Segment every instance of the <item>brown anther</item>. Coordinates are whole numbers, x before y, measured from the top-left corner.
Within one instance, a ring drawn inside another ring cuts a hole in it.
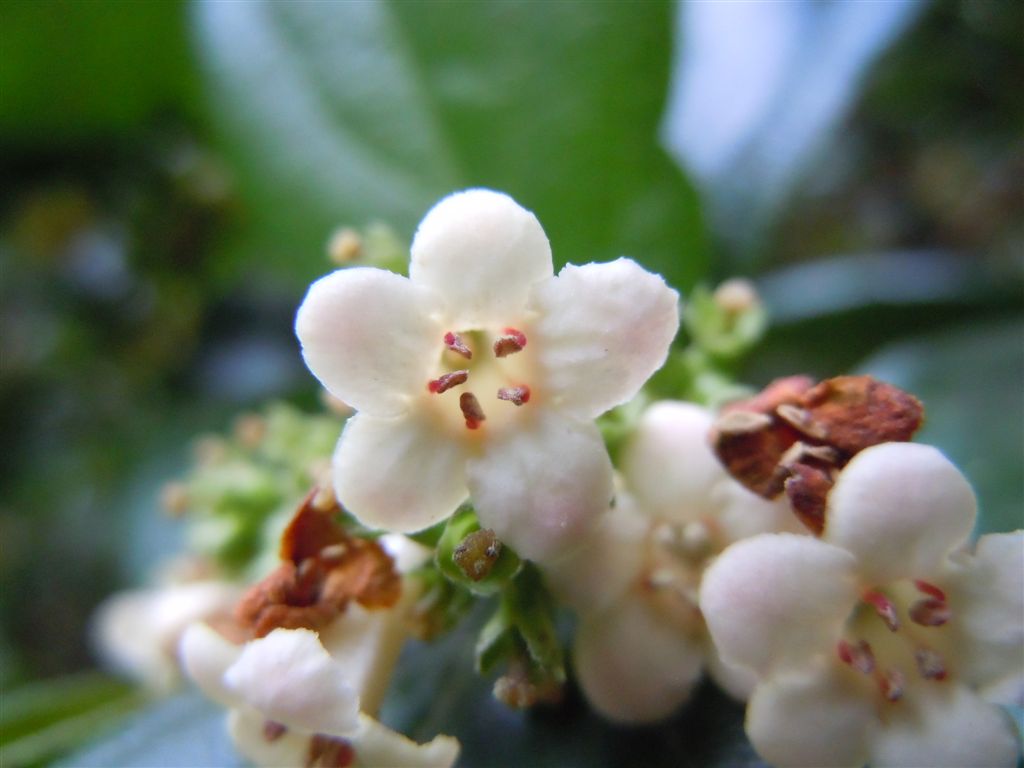
[[[287,731],[287,727],[281,723],[270,720],[265,720],[263,728],[263,733],[264,739],[268,742],[274,742],[283,736]]]
[[[921,626],[936,627],[946,624],[953,615],[947,602],[933,598],[926,598],[916,602],[910,609],[909,613],[910,619]]]
[[[941,681],[947,679],[948,671],[944,661],[938,653],[930,649],[922,647],[915,650],[914,655],[919,674],[926,679]]]
[[[453,352],[467,359],[472,359],[472,352],[459,335],[452,332],[447,332],[444,337],[444,343],[447,348]]]
[[[840,640],[837,646],[837,652],[840,660],[862,674],[869,675],[875,671],[875,659],[870,645],[865,640],[859,640],[856,644],[852,644],[845,640]]]
[[[455,563],[465,575],[474,581],[480,581],[490,573],[501,552],[502,546],[492,529],[482,529],[470,533],[455,549],[452,556]]]
[[[440,394],[467,381],[469,374],[468,370],[460,370],[447,373],[434,380],[428,381],[427,388],[431,393]]]
[[[321,734],[316,734],[311,738],[304,768],[348,768],[354,764],[356,755],[353,745],[347,740],[328,736]]]
[[[896,670],[886,670],[885,673],[878,678],[878,684],[883,697],[890,702],[897,702],[903,698],[905,686],[905,679],[902,673]]]
[[[900,624],[894,603],[887,597],[883,594],[877,591],[872,590],[865,593],[862,597],[863,601],[871,605],[879,616],[890,630],[894,632],[899,629]]]
[[[501,388],[497,391],[497,398],[503,400],[511,402],[517,406],[521,406],[529,401],[531,393],[529,387],[525,385],[515,387]]]
[[[527,342],[526,336],[522,332],[512,328],[505,328],[502,335],[494,342],[493,350],[496,357],[501,358],[520,351],[526,346]]]
[[[473,393],[469,392],[465,392],[460,395],[460,408],[465,419],[466,428],[473,430],[478,429],[481,424],[486,418],[481,406]]]
[[[928,582],[921,580],[914,580],[915,589],[944,603],[947,599],[945,592],[937,586]]]

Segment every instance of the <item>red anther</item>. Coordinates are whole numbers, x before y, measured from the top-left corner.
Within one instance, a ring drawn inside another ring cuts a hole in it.
[[[895,606],[890,599],[878,591],[872,590],[865,593],[861,598],[867,603],[873,606],[875,610],[891,631],[897,631],[900,625]]]
[[[914,655],[918,670],[922,677],[933,680],[942,681],[947,678],[948,672],[944,661],[940,655],[931,649],[921,647],[915,650]]]
[[[447,332],[444,337],[444,345],[450,350],[468,359],[472,359],[472,352],[459,335],[452,332]]]
[[[529,400],[531,394],[529,386],[524,385],[516,387],[500,388],[497,393],[498,399],[511,402],[518,407],[530,401]]]
[[[952,614],[947,602],[934,598],[926,598],[915,603],[910,609],[909,613],[911,620],[920,625],[928,627],[935,627],[945,625],[950,619]]]
[[[477,399],[473,393],[469,392],[465,392],[460,395],[460,405],[465,421],[467,428],[473,430],[477,429],[486,417]]]
[[[264,739],[268,742],[274,742],[283,736],[287,731],[287,727],[284,725],[278,722],[270,720],[265,720],[263,728],[263,733]]]
[[[943,590],[936,586],[928,582],[921,580],[914,580],[915,587],[921,592],[939,601],[944,602],[948,599],[947,598]]]
[[[905,680],[903,674],[896,670],[887,670],[883,675],[878,678],[878,684],[884,698],[890,702],[896,702],[902,699],[905,687]]]
[[[468,370],[460,370],[444,374],[437,379],[429,381],[427,385],[428,390],[433,393],[439,394],[466,382],[469,374]]]
[[[496,357],[502,358],[522,350],[526,346],[527,342],[526,336],[519,330],[512,328],[505,328],[502,336],[495,341],[493,346],[493,350]]]
[[[875,668],[875,659],[870,645],[865,640],[860,640],[854,645],[845,640],[840,640],[837,646],[837,652],[841,661],[863,674],[872,674]]]

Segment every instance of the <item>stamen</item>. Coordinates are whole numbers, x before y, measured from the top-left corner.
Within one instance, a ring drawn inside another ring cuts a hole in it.
[[[438,379],[429,381],[427,387],[430,392],[438,394],[442,393],[454,387],[462,384],[466,382],[469,374],[468,370],[461,370],[441,375]]]
[[[915,650],[914,655],[918,670],[922,677],[938,681],[946,680],[948,672],[945,663],[941,656],[933,650],[921,647]]]
[[[452,332],[447,332],[444,337],[444,345],[450,350],[468,359],[472,359],[472,352],[459,335]]]
[[[511,402],[517,406],[521,406],[529,401],[531,393],[529,386],[524,385],[515,387],[501,388],[497,391],[498,399]]]
[[[928,627],[935,627],[944,625],[949,621],[952,615],[951,609],[944,601],[933,598],[927,598],[916,602],[910,609],[909,613],[911,620],[920,625]]]
[[[895,605],[883,594],[877,591],[872,590],[865,593],[861,598],[867,603],[871,605],[890,630],[896,632],[899,628],[900,623],[896,612]]]
[[[287,727],[284,725],[278,722],[270,720],[265,720],[263,728],[263,733],[264,739],[268,742],[274,742],[283,736],[287,731]]]
[[[476,430],[486,418],[484,413],[477,399],[473,393],[469,392],[465,392],[460,395],[460,407],[464,417],[467,429]]]
[[[316,734],[311,738],[305,764],[311,768],[348,768],[355,763],[356,754],[351,742],[345,739],[332,737],[322,734]]]
[[[493,350],[496,357],[501,358],[520,351],[526,346],[527,342],[526,336],[519,330],[512,328],[505,328],[502,336],[495,341],[493,346]]]
[[[875,659],[870,645],[864,640],[859,641],[854,645],[845,640],[840,640],[837,646],[837,650],[840,660],[862,674],[869,675],[873,673],[875,668]]]
[[[936,586],[928,582],[921,580],[914,580],[915,587],[921,592],[939,601],[944,602],[948,599],[947,598],[943,590]]]
[[[887,670],[884,674],[878,678],[879,687],[885,699],[890,702],[896,702],[902,699],[904,694],[905,684],[904,676],[898,670]]]

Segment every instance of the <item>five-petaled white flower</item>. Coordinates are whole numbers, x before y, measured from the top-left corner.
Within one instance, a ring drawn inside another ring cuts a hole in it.
[[[760,678],[748,705],[746,727],[753,744],[765,759],[779,766],[1007,766],[1017,765],[1018,747],[1014,726],[992,701],[1020,700],[1024,694],[1024,532],[982,536],[972,554],[965,546],[976,517],[976,501],[969,483],[941,453],[929,446],[889,442],[862,451],[842,471],[828,498],[825,529],[821,539],[780,534],[760,535],[733,545],[706,571],[699,600],[713,639],[724,659],[753,669]]]
[[[482,523],[528,559],[547,560],[569,547],[610,504],[613,471],[593,418],[630,398],[664,361],[678,325],[678,295],[659,278],[624,257],[610,263],[566,267],[554,277],[549,243],[537,219],[506,195],[476,188],[440,200],[420,224],[412,244],[409,279],[373,267],[339,270],[314,283],[298,312],[295,326],[308,367],[330,392],[359,411],[345,427],[333,460],[334,482],[339,501],[367,526],[408,533],[441,521],[470,494]]]
[[[580,614],[573,655],[577,676],[588,701],[606,717],[621,722],[651,722],[670,715],[688,698],[705,665],[719,684],[739,699],[746,697],[754,681],[748,672],[725,666],[709,642],[697,604],[697,593],[706,564],[732,542],[761,532],[801,529],[785,502],[769,502],[753,494],[729,476],[714,455],[707,440],[714,418],[711,412],[695,404],[663,400],[646,408],[623,452],[620,466],[624,489],[617,495],[615,508],[600,522],[585,545],[544,568],[552,590]]]

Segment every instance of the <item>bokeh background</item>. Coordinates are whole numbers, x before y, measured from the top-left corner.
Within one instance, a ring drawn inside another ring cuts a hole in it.
[[[58,701],[62,683],[96,665],[85,636],[90,611],[113,589],[142,581],[156,558],[175,549],[180,532],[159,513],[158,488],[186,468],[193,434],[227,427],[236,414],[274,397],[317,408],[315,383],[302,366],[290,325],[307,283],[331,268],[324,247],[336,226],[385,222],[406,240],[429,205],[449,191],[477,184],[502,189],[539,215],[559,264],[633,256],[683,290],[738,274],[756,280],[774,323],[740,375],[754,386],[788,373],[871,372],[921,395],[930,419],[920,439],[936,443],[963,467],[979,490],[985,531],[1022,526],[1024,487],[1024,4],[1007,0],[743,3],[337,2],[311,3],[9,0],[0,6],[0,583],[0,698],[28,691],[40,701]],[[42,761],[78,742],[51,736],[31,760]],[[60,718],[37,705],[40,728]],[[677,733],[701,733],[691,715]]]

